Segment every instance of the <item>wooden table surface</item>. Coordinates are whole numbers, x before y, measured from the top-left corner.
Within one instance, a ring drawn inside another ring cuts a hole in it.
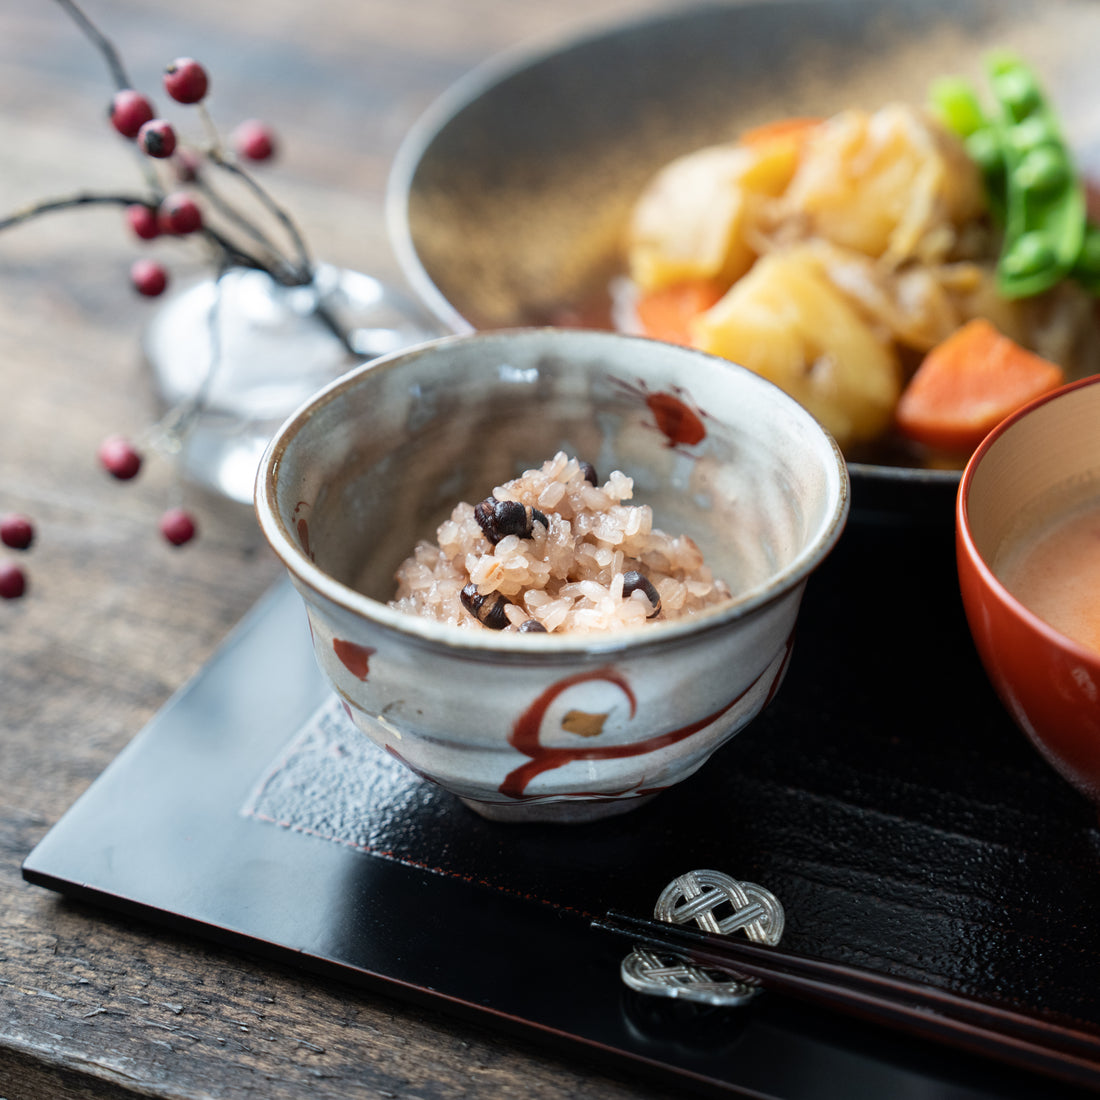
[[[115,482],[95,462],[104,435],[138,433],[152,417],[152,401],[139,353],[139,336],[155,305],[133,294],[126,273],[142,246],[125,229],[117,207],[60,212],[0,234],[0,510],[27,513],[37,524],[36,542],[22,555],[0,545],[0,560],[18,560],[30,580],[24,598],[0,601],[0,1093],[7,1100],[127,1096],[249,1098],[316,1097],[665,1096],[648,1083],[617,1077],[441,1015],[304,975],[70,901],[21,880],[20,861],[175,690],[199,670],[229,629],[281,573],[248,511],[188,496],[202,527],[197,541],[174,550],[156,532],[157,517],[177,490],[169,464],[151,460],[135,482]],[[226,129],[243,117],[263,116],[279,130],[283,154],[263,178],[301,223],[318,257],[399,280],[383,220],[386,173],[403,134],[435,97],[469,69],[504,48],[544,41],[662,6],[640,0],[312,0],[87,0],[87,11],[118,46],[137,86],[159,94],[162,66],[177,56],[197,56],[212,72],[211,112]],[[104,190],[133,181],[134,163],[104,119],[111,88],[103,61],[52,0],[0,0],[0,215],[29,202],[88,188]],[[156,251],[186,274],[186,248],[158,241]]]

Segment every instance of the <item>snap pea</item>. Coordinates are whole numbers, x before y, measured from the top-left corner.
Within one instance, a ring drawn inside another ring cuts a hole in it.
[[[930,98],[932,105],[947,126],[965,140],[975,132],[988,128],[990,124],[973,87],[966,79],[946,75],[934,81],[930,89]]]
[[[1031,70],[1015,56],[1001,53],[989,59],[990,84],[1000,111],[1001,149],[1004,157],[1005,195],[1004,241],[997,268],[998,291],[1010,299],[1037,295],[1067,277],[1075,267],[1085,242],[1086,214],[1084,192],[1074,170],[1071,155],[1062,138],[1056,118]]]
[[[1001,227],[1005,223],[1005,160],[999,128],[986,116],[973,86],[964,79],[956,77],[943,77],[933,83],[930,90],[931,106],[946,126],[960,137],[969,155],[981,172],[992,215]]]
[[[932,105],[944,123],[959,136],[982,173],[993,217],[1003,230],[1003,243],[997,266],[997,290],[1008,299],[1037,295],[1070,275],[1093,293],[1100,293],[1100,230],[1087,224],[1084,193],[1056,118],[1033,72],[1018,58],[1002,51],[986,60],[997,111],[991,118],[983,109],[974,88],[962,78],[942,78],[931,87]]]

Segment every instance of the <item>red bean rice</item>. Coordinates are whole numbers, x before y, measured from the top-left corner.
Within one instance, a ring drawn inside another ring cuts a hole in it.
[[[437,530],[437,543],[421,541],[397,571],[397,591],[389,605],[406,612],[461,626],[486,629],[461,601],[462,588],[473,582],[481,596],[505,596],[506,631],[516,631],[531,618],[549,632],[584,632],[642,626],[648,621],[666,621],[690,616],[731,598],[730,586],[712,576],[696,543],[688,536],[673,537],[653,527],[650,506],[625,504],[633,495],[633,480],[617,470],[599,487],[587,481],[583,463],[560,452],[553,459],[492,491],[498,501],[513,500],[542,512],[549,526],[534,522],[530,539],[509,534],[493,546],[476,520],[473,504],[459,503]],[[653,606],[642,587],[623,597],[624,574],[639,571],[660,595],[660,614],[653,618]]]

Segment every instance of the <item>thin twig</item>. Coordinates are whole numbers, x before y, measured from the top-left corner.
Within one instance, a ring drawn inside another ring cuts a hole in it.
[[[260,202],[282,225],[290,238],[299,258],[299,264],[307,282],[311,276],[312,263],[305,241],[291,218],[281,206],[273,200],[263,187],[247,172],[234,162],[225,158],[218,150],[212,150],[210,156],[211,161],[243,182]]]
[[[118,53],[114,46],[98,29],[72,0],[56,0],[66,11],[95,45],[107,62],[118,90],[125,90],[132,87]]]
[[[265,234],[211,186],[209,182],[201,172],[197,172],[193,182],[212,207],[258,245],[269,258],[265,266],[273,275],[276,267],[284,271],[284,280],[288,282],[298,281],[299,272],[279,253],[278,249]]]
[[[222,148],[221,137],[205,103],[200,100],[195,106],[207,136],[210,151],[214,154],[220,156]]]
[[[357,358],[364,358],[364,354],[354,346],[351,339],[351,333],[343,327],[329,309],[319,295],[313,312],[324,327],[334,335],[342,344],[349,356]]]
[[[156,205],[143,196],[126,193],[104,193],[82,192],[35,203],[0,218],[0,231],[17,226],[40,216],[82,206],[93,205],[112,205],[119,206],[142,205],[155,211]],[[297,285],[297,272],[281,279],[265,264],[240,247],[216,229],[205,225],[195,233],[214,246],[223,258],[223,263],[264,271],[285,285]]]
[[[282,276],[265,263],[233,242],[218,230],[205,224],[198,232],[205,239],[215,245],[222,255],[223,261],[232,266],[244,267],[265,272],[275,281],[283,285],[298,285],[297,274],[293,272],[288,276]]]
[[[115,205],[128,206],[137,204],[155,208],[144,196],[124,193],[103,193],[81,192],[68,196],[60,197],[31,204],[15,211],[11,214],[0,218],[0,231],[23,223],[41,215],[74,207],[89,205]]]

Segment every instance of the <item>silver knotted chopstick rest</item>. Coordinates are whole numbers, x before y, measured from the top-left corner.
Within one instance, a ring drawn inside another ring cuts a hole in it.
[[[681,925],[693,921],[705,931],[726,935],[742,930],[753,943],[777,945],[783,933],[785,917],[782,905],[770,891],[754,883],[740,881],[714,870],[696,870],[677,877],[662,892],[655,906],[654,917],[664,922]],[[629,988],[642,993],[726,1007],[744,1004],[760,991],[759,983],[730,971],[693,964],[677,953],[660,953],[650,948],[637,947],[622,961],[621,978]]]
[[[692,920],[705,931],[727,935],[742,928],[751,941],[775,946],[781,940],[785,917],[782,905],[769,890],[750,882],[740,882],[723,873],[710,870],[697,870],[679,876],[664,889],[655,906],[654,915],[657,919],[674,924],[685,924]],[[719,915],[727,904],[731,910],[724,916]]]

